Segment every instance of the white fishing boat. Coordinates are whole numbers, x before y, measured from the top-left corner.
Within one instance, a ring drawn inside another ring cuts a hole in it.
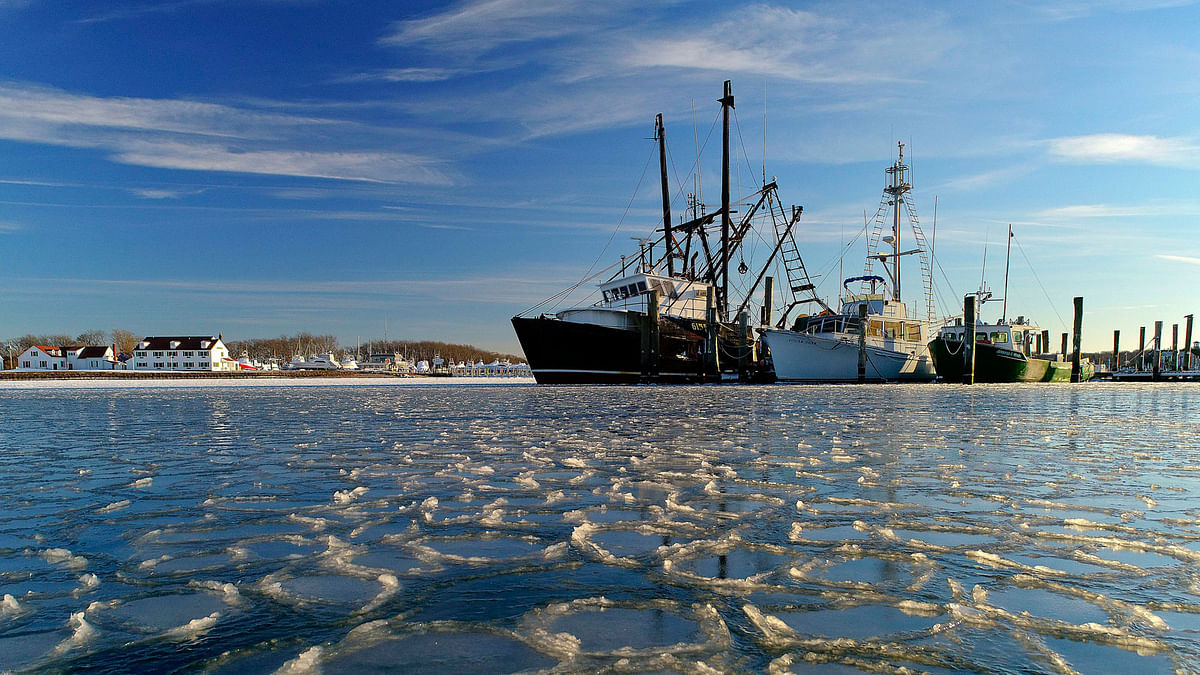
[[[909,192],[908,170],[900,143],[899,159],[886,170],[888,181],[868,239],[867,274],[844,281],[838,312],[826,311],[818,315],[799,318],[791,329],[769,328],[760,330],[777,380],[785,382],[858,382],[932,381],[936,375],[927,345],[933,328],[932,277],[928,251]],[[910,316],[901,298],[900,258],[916,254],[920,263],[927,311],[925,319]],[[901,252],[901,211],[906,213],[917,248]],[[888,279],[872,274],[875,261],[881,262]],[[891,234],[883,237],[882,232],[890,212]],[[861,283],[863,292],[853,293],[848,289],[851,283]],[[891,248],[890,252],[880,252],[881,243]],[[860,377],[860,359],[863,365]]]

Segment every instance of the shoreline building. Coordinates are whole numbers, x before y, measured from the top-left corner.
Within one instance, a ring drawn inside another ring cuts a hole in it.
[[[216,336],[148,336],[136,345],[131,360],[132,370],[175,371],[209,371],[218,372],[239,371],[240,367],[236,359],[231,358],[229,351],[223,341],[223,335]]]
[[[76,370],[111,370],[124,369],[124,365],[118,360],[115,345],[95,346],[80,346],[66,347],[46,345],[32,345],[16,359],[16,370],[45,371]]]

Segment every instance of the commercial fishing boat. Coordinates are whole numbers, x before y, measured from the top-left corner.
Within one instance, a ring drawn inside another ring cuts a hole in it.
[[[782,265],[790,277],[804,272],[792,235],[803,208],[794,206],[788,212],[779,200],[776,182],[764,180],[761,188],[743,200],[748,209],[735,220],[730,198],[729,116],[735,104],[729,80],[725,82],[722,99],[722,192],[720,209],[706,214],[695,195],[690,196],[691,218],[673,225],[664,130],[661,114],[656,117],[654,138],[658,145],[664,227],[651,239],[641,239],[638,252],[591,279],[607,277],[598,284],[599,298],[592,304],[512,319],[513,326],[537,383],[696,383],[762,377],[763,367],[751,328],[760,320],[769,322],[770,310],[759,312],[751,324],[751,296],[761,297],[760,306],[771,307],[772,278],[765,275],[771,263]],[[731,295],[731,266],[741,276],[751,271],[745,261],[751,242],[774,241],[770,254],[748,288],[739,279],[735,285],[744,287],[738,300]],[[556,300],[555,296],[523,314]],[[771,227],[754,228],[769,222]]]
[[[1041,330],[1021,316],[1013,320],[1001,320],[995,323],[977,323],[975,328],[974,381],[982,383],[1046,382],[1067,382],[1071,381],[1072,365],[1065,355],[1049,353]],[[928,345],[938,376],[949,382],[961,382],[964,371],[964,343],[967,338],[966,325],[943,326],[937,336]],[[1084,358],[1081,362],[1081,380],[1091,379],[1094,374],[1094,364]]]
[[[898,160],[886,170],[887,180],[867,243],[866,274],[844,280],[838,312],[827,310],[817,315],[799,318],[791,328],[768,328],[760,331],[777,379],[783,382],[866,382],[932,381],[936,376],[927,345],[933,322],[932,280],[930,256],[910,194],[909,167],[904,163],[903,144],[899,144]],[[915,254],[919,261],[924,289],[926,318],[910,317],[901,296],[900,258]],[[917,248],[901,252],[901,222],[907,220]],[[874,261],[881,263],[888,280],[873,273]],[[884,225],[890,219],[891,235],[882,235]],[[852,283],[861,284],[858,294],[849,289]],[[880,251],[880,244],[890,246],[890,251]],[[860,378],[860,359],[863,365]]]
[[[1021,316],[1013,320],[1007,319],[1009,263],[1013,235],[1011,225],[1008,230],[1003,298],[1000,320],[990,324],[977,319],[974,332],[974,381],[982,383],[1049,382],[1070,382],[1072,373],[1072,362],[1067,359],[1065,337],[1062,353],[1051,353],[1048,333]],[[966,368],[964,343],[971,338],[967,327],[960,319],[953,325],[943,326],[928,347],[938,376],[949,382],[961,382]],[[1080,361],[1080,380],[1085,381],[1094,377],[1094,365],[1088,358]],[[991,292],[983,289],[974,293],[980,314],[985,303],[993,298]]]

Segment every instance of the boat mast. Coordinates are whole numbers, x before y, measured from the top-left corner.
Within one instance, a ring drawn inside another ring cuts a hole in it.
[[[892,301],[901,302],[900,261],[900,212],[904,194],[912,188],[905,179],[904,173],[907,168],[903,163],[903,143],[898,141],[899,157],[894,166],[888,169],[887,173],[891,174],[892,183],[884,190],[890,195],[893,207],[892,256],[892,274],[893,288]]]
[[[1011,224],[1009,223],[1006,253],[1006,262],[1004,282],[1004,288],[1002,302],[1002,313],[1000,321],[1002,323],[1006,322],[1007,310],[1007,296],[1009,273],[1009,262],[1011,251],[1011,241],[1013,236]]]
[[[656,127],[655,134],[659,148],[661,187],[664,230],[664,241],[666,249],[667,271],[668,277],[674,277],[675,243],[673,237],[670,204],[670,195],[666,160],[665,139],[665,131],[663,123],[663,117],[660,112],[656,117]]]
[[[729,148],[729,111],[734,108],[734,98],[731,91],[731,80],[725,80],[723,98],[718,101],[722,104],[723,126],[722,185],[722,215],[721,238],[722,263],[721,272],[721,308],[723,320],[728,321],[729,299],[728,291],[729,241],[731,221],[730,216],[730,205]]]

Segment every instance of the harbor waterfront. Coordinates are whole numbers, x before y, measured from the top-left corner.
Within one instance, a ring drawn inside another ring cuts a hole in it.
[[[566,387],[443,380],[305,380],[3,382],[0,397],[0,669],[291,672],[379,670],[450,672],[740,672],[1069,672],[1195,672],[1200,666],[1200,508],[1193,499],[1200,474],[1200,388],[1188,383],[934,386],[678,387]]]

